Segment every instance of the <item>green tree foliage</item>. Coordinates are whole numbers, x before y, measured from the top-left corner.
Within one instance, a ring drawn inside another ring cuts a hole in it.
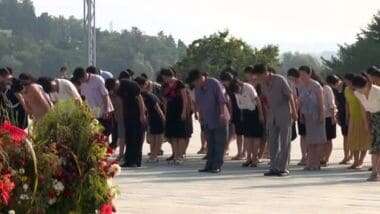
[[[36,75],[45,75],[54,76],[61,65],[67,65],[72,69],[77,66],[86,66],[87,63],[86,56],[87,49],[84,35],[83,20],[76,19],[73,17],[66,18],[62,17],[55,17],[46,13],[36,16],[31,0],[0,0],[0,66],[10,66],[14,67],[21,72],[31,72]],[[181,40],[177,41],[171,36],[161,32],[156,36],[150,36],[146,35],[137,28],[133,28],[129,31],[126,30],[121,32],[97,31],[98,54],[97,59],[99,68],[117,73],[128,67],[134,70],[138,73],[143,71],[147,73],[159,70],[162,67],[174,64],[186,53],[186,46]],[[12,32],[9,37],[8,31]]]
[[[306,65],[312,67],[315,71],[320,72],[324,70],[322,63],[315,57],[313,55],[296,52],[287,52],[282,54],[281,59],[281,67],[280,71],[283,73],[287,72],[287,70],[293,67],[297,68],[303,65]]]
[[[351,45],[344,44],[339,47],[338,55],[330,60],[323,60],[324,65],[328,67],[330,71],[341,73],[352,72],[360,72],[372,65],[380,65],[380,10],[373,18],[372,22],[359,34],[357,35],[357,39],[355,43]]]
[[[177,63],[176,67],[179,72],[182,73],[186,72],[193,68],[198,68],[208,72],[212,75],[216,75],[228,65],[232,66],[240,72],[242,72],[245,66],[259,62],[271,64],[273,66],[277,66],[279,63],[279,50],[277,46],[270,45],[262,48],[261,49],[253,48],[240,39],[229,36],[229,32],[225,31],[194,41],[188,48],[185,57]]]

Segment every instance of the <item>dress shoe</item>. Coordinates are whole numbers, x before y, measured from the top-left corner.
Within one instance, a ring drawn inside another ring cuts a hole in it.
[[[216,174],[221,173],[221,169],[214,169],[209,171],[211,173],[212,173]]]
[[[203,173],[210,172],[210,169],[205,168],[203,169],[199,169],[198,172]]]
[[[248,161],[244,163],[243,162],[242,167],[249,167],[252,163],[252,161]]]
[[[290,173],[288,173],[290,172],[286,170],[282,172],[278,172],[278,176],[281,177],[285,177],[289,176]]]
[[[271,171],[264,173],[264,176],[279,176],[279,173],[273,170],[269,170]]]

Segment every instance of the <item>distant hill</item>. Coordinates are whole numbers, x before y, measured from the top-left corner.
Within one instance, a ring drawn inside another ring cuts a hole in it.
[[[86,53],[87,51],[82,20],[72,17],[68,18],[51,16],[47,13],[36,16],[34,7],[31,0],[0,0],[0,67],[5,66],[10,66],[21,72],[30,72],[36,75],[41,75],[54,76],[58,70],[62,65],[67,65],[71,70],[78,66],[87,66]],[[98,67],[118,74],[122,69],[130,68],[138,73],[144,72],[152,76],[154,71],[156,71],[162,67],[174,64],[186,54],[186,45],[180,40],[176,41],[173,37],[162,32],[155,36],[148,36],[136,27],[130,30],[125,30],[120,33],[112,31],[104,31],[98,30],[97,35],[97,55]]]

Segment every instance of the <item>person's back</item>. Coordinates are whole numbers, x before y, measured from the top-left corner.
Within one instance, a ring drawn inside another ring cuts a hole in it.
[[[267,110],[268,119],[272,120],[275,118],[282,118],[276,121],[291,121],[291,114],[289,102],[290,100],[290,96],[292,93],[287,81],[283,76],[276,74],[270,74],[270,79],[268,82],[261,85],[263,94],[267,99],[268,106]]]
[[[104,100],[104,96],[108,96],[108,92],[105,86],[104,80],[98,75],[93,74],[89,74],[89,78],[85,81],[81,83],[80,90],[81,88],[81,93],[85,98],[86,103],[87,103],[98,118],[101,117],[104,112],[105,108],[103,98]]]
[[[222,106],[220,102],[225,102],[226,105],[226,100],[225,96],[221,90],[218,94],[218,88],[224,89],[223,88],[218,80],[214,78],[207,78],[204,88],[196,88],[195,91],[196,102],[199,108],[199,110],[202,116],[202,121],[207,127],[212,129],[221,126],[219,118],[221,110],[220,107]]]
[[[33,119],[38,120],[42,119],[43,116],[49,111],[51,107],[48,99],[45,95],[41,86],[37,84],[33,83],[26,86],[25,85],[23,96],[25,102]]]
[[[79,93],[76,87],[71,81],[64,79],[57,79],[55,80],[58,86],[58,91],[50,94],[51,97],[53,102],[64,101],[72,99],[77,100],[81,100],[80,94]]]

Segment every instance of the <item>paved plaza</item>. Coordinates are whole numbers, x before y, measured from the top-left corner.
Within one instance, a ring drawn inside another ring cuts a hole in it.
[[[380,207],[380,183],[366,183],[365,181],[369,174],[366,167],[361,170],[346,170],[347,166],[341,166],[337,164],[342,158],[342,141],[338,138],[334,143],[334,149],[332,159],[332,164],[321,172],[306,172],[296,165],[300,158],[299,142],[293,142],[292,151],[291,176],[282,178],[277,177],[273,178],[264,177],[263,173],[267,170],[267,162],[260,164],[259,168],[241,168],[241,161],[232,161],[227,159],[223,171],[220,175],[210,174],[201,174],[196,171],[204,166],[204,162],[199,155],[195,155],[200,146],[199,133],[196,131],[190,145],[188,159],[183,165],[174,167],[167,164],[164,160],[157,164],[145,164],[141,169],[124,170],[115,182],[120,186],[121,194],[117,202],[118,212],[132,214],[224,214],[247,213],[306,213],[310,214],[321,213],[345,214],[350,213],[379,213]],[[164,151],[167,156],[170,152],[170,145],[164,144]],[[236,147],[233,142],[230,154],[235,154]],[[148,153],[148,146],[145,144],[144,154]],[[370,160],[368,155],[366,161],[367,167]]]

